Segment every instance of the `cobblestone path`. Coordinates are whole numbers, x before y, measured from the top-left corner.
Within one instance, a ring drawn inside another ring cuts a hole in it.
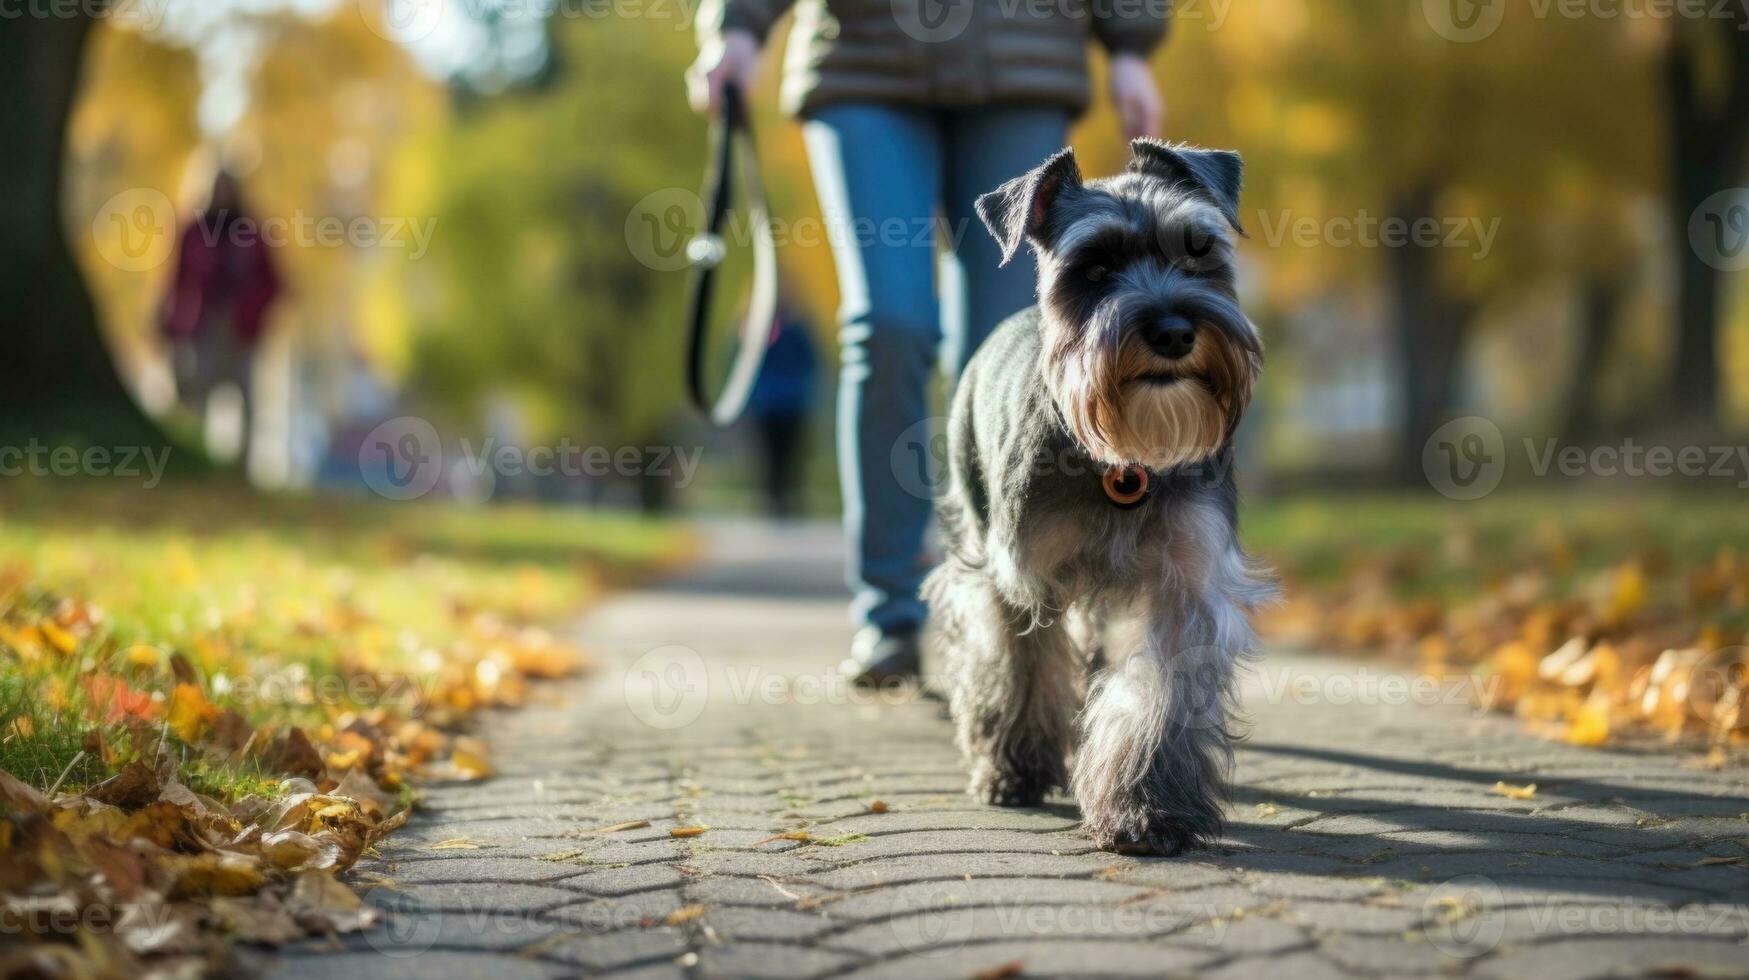
[[[1092,849],[1068,800],[1031,810],[999,810],[970,801],[940,704],[916,696],[855,697],[830,679],[847,638],[835,535],[827,528],[718,527],[706,562],[681,579],[618,598],[579,627],[604,667],[533,707],[496,718],[487,732],[502,773],[486,783],[433,786],[421,814],[353,874],[390,921],[372,933],[283,952],[265,961],[276,977],[740,977],[945,977],[1121,974],[1284,977],[1452,975],[1537,977],[1749,975],[1749,777],[1699,770],[1684,754],[1575,749],[1528,736],[1512,720],[1478,714],[1455,686],[1429,687],[1356,660],[1271,653],[1246,686],[1251,736],[1239,754],[1229,834],[1218,848],[1171,859],[1124,858]],[[1495,788],[1537,786],[1522,799]]]

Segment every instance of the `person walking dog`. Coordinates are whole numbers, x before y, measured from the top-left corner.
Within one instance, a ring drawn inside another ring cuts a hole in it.
[[[928,446],[928,394],[945,332],[947,362],[955,378],[993,326],[1033,302],[1036,273],[1031,255],[1018,254],[1005,267],[995,241],[977,230],[976,197],[1029,169],[1065,144],[1069,124],[1091,101],[1087,46],[1094,39],[1110,54],[1110,92],[1128,137],[1159,135],[1165,108],[1147,59],[1165,37],[1170,0],[1086,0],[1011,4],[958,0],[705,0],[696,19],[701,53],[686,75],[690,100],[699,111],[718,112],[726,83],[749,89],[766,35],[792,2],[796,7],[780,94],[784,109],[799,116],[819,202],[830,233],[840,292],[841,381],[838,414],[838,451],[857,635],[841,669],[862,684],[915,675],[920,668],[919,633],[927,612],[918,590],[928,568],[923,545],[933,507],[926,482],[900,478],[911,454],[901,443]],[[943,280],[960,286],[937,297],[937,238],[947,242]]]

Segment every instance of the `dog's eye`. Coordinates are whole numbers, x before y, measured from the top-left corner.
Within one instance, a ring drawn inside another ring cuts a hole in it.
[[[1110,272],[1109,268],[1103,265],[1095,265],[1088,268],[1085,272],[1085,278],[1091,282],[1102,282],[1107,278]]]

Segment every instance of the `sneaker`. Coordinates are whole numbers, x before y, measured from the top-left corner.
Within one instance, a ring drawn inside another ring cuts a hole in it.
[[[853,638],[851,655],[840,664],[839,671],[858,686],[871,687],[910,680],[919,676],[922,667],[918,629],[885,633],[874,627],[865,627]]]

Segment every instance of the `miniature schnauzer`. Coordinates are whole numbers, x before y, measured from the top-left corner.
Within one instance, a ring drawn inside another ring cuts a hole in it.
[[[972,360],[956,389],[949,426],[950,486],[940,506],[949,557],[925,585],[933,613],[933,646],[945,656],[958,741],[972,762],[971,794],[1000,805],[1036,805],[1054,788],[1072,788],[1087,828],[1101,848],[1169,854],[1219,837],[1231,757],[1228,717],[1237,666],[1255,645],[1248,612],[1274,595],[1273,583],[1239,548],[1231,440],[1262,366],[1261,340],[1235,298],[1233,258],[1242,167],[1239,155],[1137,139],[1127,173],[1085,183],[1068,148],[976,202],[1007,262],[1028,241],[1038,255],[1040,303],[1000,325]]]

